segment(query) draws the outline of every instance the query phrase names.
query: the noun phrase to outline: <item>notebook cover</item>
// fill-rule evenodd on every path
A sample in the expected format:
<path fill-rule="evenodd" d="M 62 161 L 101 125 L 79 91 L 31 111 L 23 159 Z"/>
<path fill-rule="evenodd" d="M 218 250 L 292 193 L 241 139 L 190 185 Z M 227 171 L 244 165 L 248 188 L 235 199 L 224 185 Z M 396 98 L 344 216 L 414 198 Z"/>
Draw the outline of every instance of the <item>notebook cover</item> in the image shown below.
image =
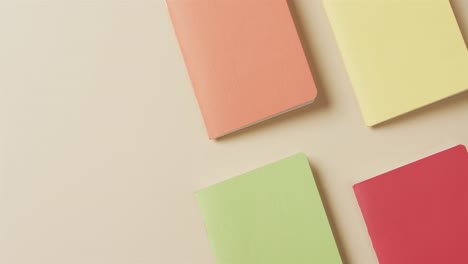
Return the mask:
<path fill-rule="evenodd" d="M 217 264 L 283 264 L 287 263 L 302 264 L 320 263 L 335 264 L 342 264 L 325 211 L 306 156 L 302 154 L 297 154 L 292 156 L 212 186 L 196 193 L 196 197 L 204 220 L 206 229 Z"/>
<path fill-rule="evenodd" d="M 455 94 L 468 90 L 468 51 L 448 0 L 324 0 L 325 7 L 347 70 L 366 124 L 371 126 Z"/>
<path fill-rule="evenodd" d="M 380 264 L 439 264 L 444 263 L 457 264 L 468 263 L 468 154 L 464 146 L 460 145 L 423 159 L 355 185 L 354 190 L 367 226 L 372 242 Z"/>
<path fill-rule="evenodd" d="M 317 93 L 312 75 L 299 38 L 286 0 L 166 0 L 173 24 L 198 103 L 202 113 L 209 138 L 217 138 L 226 134 L 312 102 Z"/>

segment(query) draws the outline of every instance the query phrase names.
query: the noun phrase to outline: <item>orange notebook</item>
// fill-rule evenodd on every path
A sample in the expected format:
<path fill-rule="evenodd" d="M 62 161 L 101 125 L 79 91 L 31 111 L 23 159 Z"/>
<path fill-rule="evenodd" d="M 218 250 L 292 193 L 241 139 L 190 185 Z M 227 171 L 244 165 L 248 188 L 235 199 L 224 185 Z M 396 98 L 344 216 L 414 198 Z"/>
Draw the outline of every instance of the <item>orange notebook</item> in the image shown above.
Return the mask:
<path fill-rule="evenodd" d="M 286 0 L 166 0 L 169 11 L 185 62 L 205 124 L 210 139 L 216 138 L 310 103 L 316 98 L 316 87 Z"/>

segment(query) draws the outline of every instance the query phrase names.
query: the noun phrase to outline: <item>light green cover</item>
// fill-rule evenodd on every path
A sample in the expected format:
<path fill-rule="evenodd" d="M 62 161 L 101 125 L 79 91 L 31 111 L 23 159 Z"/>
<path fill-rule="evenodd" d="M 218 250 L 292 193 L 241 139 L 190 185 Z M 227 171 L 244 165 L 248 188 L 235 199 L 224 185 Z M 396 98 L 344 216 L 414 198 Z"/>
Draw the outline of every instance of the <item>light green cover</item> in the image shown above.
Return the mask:
<path fill-rule="evenodd" d="M 341 259 L 317 188 L 306 156 L 302 154 L 297 154 L 287 158 L 217 184 L 197 192 L 196 197 L 204 219 L 206 228 L 211 245 L 218 264 L 342 264 Z"/>

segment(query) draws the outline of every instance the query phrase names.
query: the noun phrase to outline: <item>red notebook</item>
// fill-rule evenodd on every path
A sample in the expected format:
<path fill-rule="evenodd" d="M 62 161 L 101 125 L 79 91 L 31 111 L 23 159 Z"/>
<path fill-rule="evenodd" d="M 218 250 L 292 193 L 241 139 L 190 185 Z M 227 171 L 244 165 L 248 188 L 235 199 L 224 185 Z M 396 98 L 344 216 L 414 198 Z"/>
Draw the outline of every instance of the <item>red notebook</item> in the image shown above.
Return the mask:
<path fill-rule="evenodd" d="M 372 242 L 380 264 L 468 264 L 468 154 L 465 146 L 459 145 L 376 177 L 358 184 L 354 185 L 354 190 L 367 226 Z"/>

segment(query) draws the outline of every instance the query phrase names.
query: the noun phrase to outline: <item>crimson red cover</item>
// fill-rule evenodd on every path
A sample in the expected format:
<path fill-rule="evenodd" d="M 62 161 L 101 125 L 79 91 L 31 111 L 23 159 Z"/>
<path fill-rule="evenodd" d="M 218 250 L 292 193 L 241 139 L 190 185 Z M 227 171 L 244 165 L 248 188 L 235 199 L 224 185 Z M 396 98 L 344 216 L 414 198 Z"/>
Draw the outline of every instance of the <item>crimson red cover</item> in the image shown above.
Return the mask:
<path fill-rule="evenodd" d="M 465 146 L 459 145 L 360 183 L 354 185 L 354 191 L 363 215 L 376 253 L 380 264 L 468 264 L 468 154 Z"/>

